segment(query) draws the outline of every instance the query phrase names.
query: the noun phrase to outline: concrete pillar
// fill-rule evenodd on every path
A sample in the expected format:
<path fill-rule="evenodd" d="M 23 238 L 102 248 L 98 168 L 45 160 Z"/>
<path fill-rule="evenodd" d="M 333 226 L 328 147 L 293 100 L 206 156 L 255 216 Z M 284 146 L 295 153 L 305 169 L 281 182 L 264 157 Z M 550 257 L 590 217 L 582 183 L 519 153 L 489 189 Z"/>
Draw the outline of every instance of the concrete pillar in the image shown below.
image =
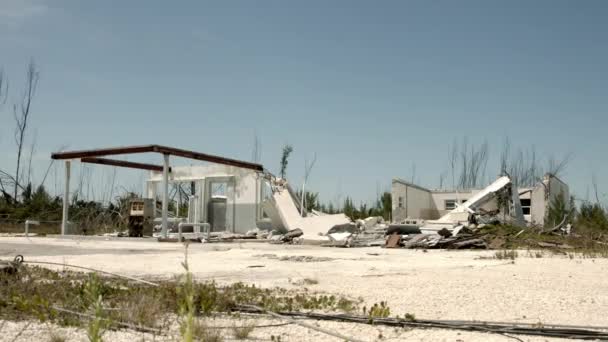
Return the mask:
<path fill-rule="evenodd" d="M 65 160 L 65 176 L 64 183 L 65 181 L 64 188 L 63 205 L 62 218 L 61 231 L 61 235 L 65 235 L 67 233 L 68 227 L 69 203 L 69 190 L 70 184 L 71 164 L 71 160 Z"/>
<path fill-rule="evenodd" d="M 191 195 L 189 196 L 188 209 L 188 218 L 187 222 L 190 223 L 194 223 L 196 215 L 195 214 L 197 210 L 197 202 L 198 202 L 195 195 Z"/>
<path fill-rule="evenodd" d="M 161 236 L 166 239 L 168 232 L 168 187 L 169 179 L 168 181 L 169 165 L 169 154 L 163 154 L 163 168 L 162 191 L 162 223 Z"/>

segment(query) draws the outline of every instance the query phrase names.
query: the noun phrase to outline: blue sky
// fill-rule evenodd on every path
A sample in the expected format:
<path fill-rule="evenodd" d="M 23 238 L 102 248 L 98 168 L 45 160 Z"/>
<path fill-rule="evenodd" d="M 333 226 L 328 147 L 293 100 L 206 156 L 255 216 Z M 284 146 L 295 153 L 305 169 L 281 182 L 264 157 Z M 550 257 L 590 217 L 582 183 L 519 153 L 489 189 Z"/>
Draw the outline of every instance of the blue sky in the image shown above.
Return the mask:
<path fill-rule="evenodd" d="M 514 147 L 527 149 L 534 146 L 543 159 L 573 154 L 564 176 L 578 197 L 585 199 L 592 173 L 597 174 L 601 195 L 608 201 L 608 159 L 606 155 L 608 119 L 608 2 L 600 1 L 129 1 L 0 0 L 0 63 L 10 79 L 11 103 L 19 94 L 27 61 L 33 57 L 40 68 L 40 82 L 32 113 L 32 135 L 37 135 L 36 179 L 40 180 L 48 164 L 50 152 L 65 146 L 74 149 L 133 144 L 158 143 L 250 160 L 255 133 L 262 141 L 262 164 L 276 173 L 282 144 L 291 143 L 294 148 L 287 175 L 295 183 L 301 183 L 305 159 L 317 154 L 317 163 L 311 174 L 311 187 L 328 200 L 351 194 L 355 202 L 372 200 L 378 190 L 388 189 L 392 177 L 410 178 L 415 163 L 417 182 L 435 188 L 441 172 L 447 171 L 447 151 L 452 141 L 468 136 L 471 143 L 489 142 L 492 152 L 487 176 L 494 177 L 502 141 L 508 136 Z M 0 112 L 0 168 L 12 169 L 14 151 L 12 114 L 7 104 Z M 122 184 L 140 189 L 141 173 L 119 170 Z M 100 166 L 93 171 L 100 182 L 110 172 Z"/>

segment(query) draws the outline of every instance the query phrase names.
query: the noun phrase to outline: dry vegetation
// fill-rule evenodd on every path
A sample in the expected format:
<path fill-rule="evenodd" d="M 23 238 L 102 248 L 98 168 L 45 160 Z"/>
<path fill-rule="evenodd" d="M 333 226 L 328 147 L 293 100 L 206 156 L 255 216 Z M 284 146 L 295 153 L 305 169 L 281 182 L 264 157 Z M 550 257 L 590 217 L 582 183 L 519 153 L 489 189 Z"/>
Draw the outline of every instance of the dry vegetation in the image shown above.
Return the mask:
<path fill-rule="evenodd" d="M 33 319 L 53 322 L 62 326 L 74 326 L 86 329 L 90 341 L 100 341 L 105 330 L 128 326 L 132 329 L 163 335 L 173 324 L 180 324 L 182 336 L 191 336 L 182 340 L 222 341 L 219 329 L 209 329 L 196 317 L 213 316 L 219 314 L 233 314 L 242 305 L 254 305 L 270 311 L 312 311 L 347 312 L 359 311 L 358 302 L 347 298 L 311 293 L 305 288 L 300 291 L 288 290 L 280 288 L 264 289 L 240 283 L 224 286 L 220 286 L 212 282 L 198 283 L 186 276 L 172 281 L 164 281 L 155 286 L 114 278 L 100 278 L 95 274 L 86 274 L 66 271 L 58 272 L 39 267 L 21 266 L 20 271 L 13 275 L 1 274 L 0 299 L 0 319 L 15 321 Z M 253 324 L 231 326 L 230 330 L 235 339 L 246 339 L 255 328 Z M 57 335 L 52 338 L 60 342 L 62 335 Z"/>

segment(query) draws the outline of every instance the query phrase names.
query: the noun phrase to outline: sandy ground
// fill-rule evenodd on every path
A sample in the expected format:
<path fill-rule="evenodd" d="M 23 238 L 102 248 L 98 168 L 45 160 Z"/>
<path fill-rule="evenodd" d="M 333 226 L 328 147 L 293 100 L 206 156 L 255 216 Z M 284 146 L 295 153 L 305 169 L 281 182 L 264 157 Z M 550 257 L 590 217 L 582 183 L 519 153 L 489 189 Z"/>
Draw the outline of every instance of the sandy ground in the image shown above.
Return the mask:
<path fill-rule="evenodd" d="M 492 259 L 493 251 L 395 250 L 376 248 L 339 249 L 314 246 L 289 246 L 260 243 L 226 243 L 222 244 L 190 244 L 188 261 L 197 280 L 215 280 L 221 283 L 241 281 L 267 287 L 295 288 L 305 278 L 317 280 L 318 284 L 305 286 L 314 291 L 344 295 L 362 299 L 368 306 L 381 301 L 388 302 L 392 315 L 414 314 L 417 318 L 498 321 L 607 326 L 608 320 L 604 313 L 608 311 L 608 259 L 588 259 L 546 254 L 539 259 L 523 250 L 515 262 Z M 180 264 L 184 257 L 184 247 L 178 244 L 134 241 L 103 241 L 0 237 L 0 259 L 10 259 L 16 254 L 23 254 L 26 260 L 62 262 L 101 269 L 106 271 L 150 278 L 171 278 L 183 271 Z M 318 322 L 320 326 L 336 329 L 347 335 L 371 341 L 382 335 L 382 340 L 447 341 L 505 341 L 511 339 L 505 336 L 442 330 L 407 330 L 340 323 Z M 256 329 L 251 336 L 268 341 L 272 335 L 286 334 L 281 341 L 332 340 L 327 337 L 305 328 L 289 326 Z M 8 321 L 0 334 L 0 340 L 12 340 L 6 333 L 12 323 Z M 551 339 L 520 336 L 523 341 L 546 341 Z M 74 341 L 84 337 L 74 333 Z M 22 339 L 37 340 L 34 336 Z"/>

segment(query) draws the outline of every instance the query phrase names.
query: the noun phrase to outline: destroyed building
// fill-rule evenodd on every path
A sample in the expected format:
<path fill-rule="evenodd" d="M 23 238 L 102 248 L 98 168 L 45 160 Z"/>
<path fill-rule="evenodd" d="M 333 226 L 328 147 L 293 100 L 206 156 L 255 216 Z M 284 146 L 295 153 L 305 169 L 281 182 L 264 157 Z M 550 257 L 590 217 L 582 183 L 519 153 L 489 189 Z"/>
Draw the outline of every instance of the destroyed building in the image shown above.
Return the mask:
<path fill-rule="evenodd" d="M 185 183 L 192 189 L 188 203 L 193 221 L 210 223 L 211 231 L 228 231 L 236 233 L 245 233 L 257 225 L 264 217 L 261 204 L 264 193 L 269 194 L 269 189 L 264 180 L 255 170 L 247 169 L 229 165 L 212 164 L 208 165 L 184 166 L 173 167 L 169 175 L 170 184 Z M 157 199 L 157 189 L 162 185 L 163 177 L 162 171 L 151 171 L 150 176 L 147 181 L 145 198 Z"/>
<path fill-rule="evenodd" d="M 416 224 L 417 220 L 437 220 L 466 202 L 484 189 L 432 190 L 395 177 L 392 181 L 391 193 L 392 197 L 392 218 L 393 222 Z M 534 187 L 521 187 L 517 189 L 524 218 L 528 224 L 543 225 L 551 202 L 558 196 L 569 198 L 569 186 L 554 175 L 547 174 Z M 496 198 L 483 203 L 482 209 L 489 212 L 499 210 Z"/>
<path fill-rule="evenodd" d="M 296 230 L 307 239 L 319 240 L 328 239 L 324 235 L 332 226 L 351 222 L 344 214 L 329 215 L 315 211 L 307 212 L 301 206 L 301 201 L 286 180 L 276 177 L 260 164 L 243 161 L 205 153 L 158 145 L 139 145 L 97 149 L 59 152 L 51 154 L 51 159 L 65 161 L 65 175 L 61 235 L 74 234 L 69 218 L 71 161 L 151 171 L 142 197 L 131 200 L 129 212 L 129 236 L 136 237 L 156 235 L 164 238 L 177 231 L 178 242 L 182 236 L 182 231 L 196 238 L 203 236 L 209 237 L 211 232 L 224 232 L 232 234 L 244 234 L 252 230 L 260 229 L 285 233 Z M 135 155 L 153 152 L 162 155 L 163 165 L 105 158 L 118 155 Z M 171 166 L 170 157 L 177 157 L 209 163 L 205 165 Z M 184 197 L 180 189 L 179 196 L 170 198 L 169 184 L 174 184 L 187 183 L 190 189 Z M 187 207 L 187 214 L 179 208 Z M 174 208 L 169 212 L 170 203 Z"/>
<path fill-rule="evenodd" d="M 213 165 L 173 167 L 168 176 L 169 183 L 186 183 L 193 184 L 193 191 L 190 197 L 189 206 L 192 206 L 190 222 L 202 222 L 209 223 L 212 232 L 227 232 L 244 234 L 255 227 L 283 232 L 299 228 L 304 231 L 307 239 L 316 239 L 334 225 L 349 222 L 348 218 L 342 214 L 330 215 L 302 210 L 299 197 L 285 180 L 275 178 L 270 174 L 233 166 L 213 164 Z M 162 171 L 152 171 L 147 182 L 145 198 L 157 199 L 157 190 L 162 183 Z"/>

